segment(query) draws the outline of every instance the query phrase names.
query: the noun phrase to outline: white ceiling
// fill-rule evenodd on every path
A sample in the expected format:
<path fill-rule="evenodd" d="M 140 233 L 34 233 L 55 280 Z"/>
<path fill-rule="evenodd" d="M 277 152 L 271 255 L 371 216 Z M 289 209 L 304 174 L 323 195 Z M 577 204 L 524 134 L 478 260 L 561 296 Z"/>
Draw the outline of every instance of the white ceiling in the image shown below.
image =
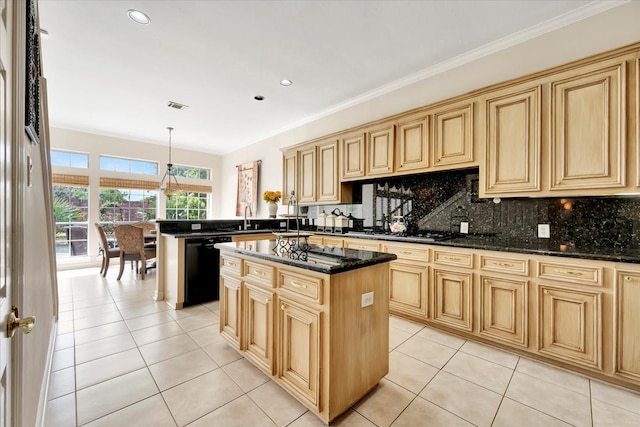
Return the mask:
<path fill-rule="evenodd" d="M 126 1 L 39 0 L 40 26 L 49 33 L 42 41 L 44 75 L 48 81 L 50 126 L 167 145 L 167 126 L 173 126 L 173 146 L 223 155 L 334 111 L 389 88 L 402 79 L 411 82 L 438 65 L 503 40 L 552 29 L 620 4 L 585 1 L 274 1 Z M 152 19 L 146 27 L 133 23 L 125 14 L 130 8 L 139 9 Z M 167 107 L 168 100 L 189 106 L 181 111 Z M 279 86 L 284 77 L 295 82 L 289 87 Z M 255 94 L 265 96 L 265 101 L 254 101 Z"/>

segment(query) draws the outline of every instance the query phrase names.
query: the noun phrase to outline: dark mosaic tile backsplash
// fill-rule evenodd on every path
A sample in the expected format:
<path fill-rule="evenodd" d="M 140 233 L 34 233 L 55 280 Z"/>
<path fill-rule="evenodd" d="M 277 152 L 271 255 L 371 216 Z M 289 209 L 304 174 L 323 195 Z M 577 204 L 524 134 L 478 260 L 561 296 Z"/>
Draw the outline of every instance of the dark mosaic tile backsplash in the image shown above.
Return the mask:
<path fill-rule="evenodd" d="M 384 219 L 391 218 L 395 215 L 403 215 L 410 232 L 431 231 L 459 231 L 460 221 L 469 222 L 469 234 L 496 236 L 500 238 L 530 241 L 538 240 L 537 233 L 538 224 L 551 224 L 551 242 L 573 245 L 577 248 L 593 247 L 630 249 L 639 247 L 640 217 L 640 197 L 599 197 L 531 199 L 525 198 L 495 200 L 478 198 L 478 170 L 470 170 L 414 175 L 373 181 L 356 185 L 355 192 L 361 200 L 356 200 L 356 206 L 342 205 L 341 210 L 361 212 L 366 227 L 382 230 L 385 225 Z"/>

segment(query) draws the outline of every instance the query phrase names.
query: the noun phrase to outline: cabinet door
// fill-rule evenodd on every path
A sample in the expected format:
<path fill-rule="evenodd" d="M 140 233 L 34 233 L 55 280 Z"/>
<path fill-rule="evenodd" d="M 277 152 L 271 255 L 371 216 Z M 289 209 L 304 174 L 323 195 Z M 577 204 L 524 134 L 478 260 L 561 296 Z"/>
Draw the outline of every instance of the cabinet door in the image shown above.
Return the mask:
<path fill-rule="evenodd" d="M 338 145 L 337 140 L 319 145 L 317 149 L 318 157 L 318 187 L 317 202 L 340 202 L 340 189 L 338 171 Z"/>
<path fill-rule="evenodd" d="M 303 203 L 316 202 L 316 146 L 312 147 L 299 151 L 298 159 L 299 171 L 298 202 Z"/>
<path fill-rule="evenodd" d="M 297 151 L 292 151 L 283 154 L 283 172 L 282 203 L 287 205 L 291 192 L 297 190 Z M 297 191 L 295 194 L 298 195 Z"/>
<path fill-rule="evenodd" d="M 244 310 L 246 314 L 246 341 L 245 346 L 246 352 L 245 356 L 250 359 L 260 368 L 268 374 L 273 376 L 274 370 L 274 341 L 273 337 L 274 331 L 274 293 L 248 283 L 245 283 L 245 299 Z"/>
<path fill-rule="evenodd" d="M 357 178 L 365 177 L 365 133 L 359 133 L 359 134 L 348 136 L 342 139 L 341 144 L 341 178 L 343 181 Z"/>
<path fill-rule="evenodd" d="M 605 68 L 572 76 L 551 84 L 551 175 L 551 190 L 580 189 L 621 187 L 625 186 L 625 138 L 626 134 L 625 105 L 625 62 L 617 62 Z"/>
<path fill-rule="evenodd" d="M 394 312 L 407 314 L 427 319 L 427 278 L 428 268 L 425 266 L 403 264 L 394 261 L 390 263 L 389 273 L 390 277 L 389 290 L 389 309 Z"/>
<path fill-rule="evenodd" d="M 241 280 L 223 275 L 222 275 L 221 274 L 220 279 L 220 331 L 222 336 L 226 338 L 228 342 L 237 349 L 241 348 L 241 310 Z"/>
<path fill-rule="evenodd" d="M 394 169 L 394 155 L 395 125 L 390 126 L 380 129 L 369 131 L 367 134 L 366 146 L 367 150 L 366 176 L 387 175 L 393 174 Z"/>
<path fill-rule="evenodd" d="M 444 107 L 433 112 L 433 132 L 432 143 L 434 148 L 433 161 L 433 166 L 438 167 L 442 167 L 452 165 L 458 166 L 465 163 L 471 163 L 474 161 L 473 154 L 474 145 L 473 138 L 473 127 L 474 125 L 473 114 L 474 103 L 464 102 L 466 103 Z"/>
<path fill-rule="evenodd" d="M 601 362 L 601 293 L 572 289 L 558 288 L 546 285 L 540 285 L 538 289 L 538 309 L 539 325 L 538 329 L 539 351 L 548 356 L 593 368 L 602 369 Z"/>
<path fill-rule="evenodd" d="M 480 312 L 480 333 L 499 340 L 526 347 L 528 346 L 527 322 L 528 316 L 528 282 L 524 280 L 512 280 L 501 278 L 480 276 L 481 285 Z"/>
<path fill-rule="evenodd" d="M 640 333 L 640 272 L 622 271 L 618 270 L 616 273 L 616 311 L 615 315 L 616 333 L 616 365 L 615 372 L 620 375 L 632 378 L 636 381 L 640 381 Z"/>
<path fill-rule="evenodd" d="M 429 150 L 429 140 L 428 117 L 421 118 L 399 123 L 398 128 L 397 155 L 397 159 L 396 172 L 414 171 L 414 172 L 426 169 L 429 165 L 429 160 L 428 156 Z"/>
<path fill-rule="evenodd" d="M 541 111 L 540 87 L 536 86 L 516 93 L 511 92 L 489 98 L 486 102 L 487 126 L 485 164 L 486 169 L 484 187 L 485 194 L 492 194 L 540 191 L 540 177 Z"/>
<path fill-rule="evenodd" d="M 278 380 L 288 391 L 318 410 L 321 411 L 319 398 L 320 384 L 320 327 L 321 312 L 296 304 L 281 297 L 280 302 L 278 340 L 279 338 L 278 365 Z"/>
<path fill-rule="evenodd" d="M 472 331 L 472 274 L 469 272 L 458 272 L 439 269 L 434 269 L 433 278 L 433 294 L 432 299 L 433 303 L 432 316 L 433 320 L 448 326 L 468 331 Z"/>

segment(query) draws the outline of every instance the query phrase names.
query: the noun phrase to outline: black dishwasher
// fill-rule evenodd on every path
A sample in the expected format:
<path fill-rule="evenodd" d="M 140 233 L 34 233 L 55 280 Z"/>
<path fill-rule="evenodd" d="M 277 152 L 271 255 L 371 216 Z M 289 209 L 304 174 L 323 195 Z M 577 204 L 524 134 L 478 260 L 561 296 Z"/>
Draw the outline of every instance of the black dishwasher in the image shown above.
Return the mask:
<path fill-rule="evenodd" d="M 188 306 L 220 299 L 219 298 L 219 271 L 220 263 L 219 261 L 220 251 L 213 246 L 217 243 L 224 242 L 229 242 L 232 240 L 230 236 L 213 236 L 213 237 L 185 239 L 185 290 L 184 307 Z"/>

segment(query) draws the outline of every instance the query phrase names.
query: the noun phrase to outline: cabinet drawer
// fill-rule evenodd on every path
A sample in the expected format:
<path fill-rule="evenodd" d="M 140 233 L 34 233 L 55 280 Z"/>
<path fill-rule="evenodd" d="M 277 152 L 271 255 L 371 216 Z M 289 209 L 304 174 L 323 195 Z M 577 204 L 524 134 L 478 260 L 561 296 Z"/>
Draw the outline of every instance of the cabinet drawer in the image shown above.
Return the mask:
<path fill-rule="evenodd" d="M 245 279 L 253 281 L 264 284 L 271 287 L 275 287 L 273 277 L 274 279 L 274 268 L 270 266 L 264 265 L 253 261 L 245 260 L 244 263 L 243 271 Z"/>
<path fill-rule="evenodd" d="M 538 275 L 540 278 L 551 279 L 574 283 L 596 286 L 602 286 L 602 267 L 595 267 L 580 265 L 575 265 L 560 263 L 556 263 L 544 261 L 538 261 Z"/>
<path fill-rule="evenodd" d="M 469 253 L 451 251 L 447 250 L 433 249 L 433 262 L 436 264 L 458 266 L 460 267 L 471 268 L 473 267 L 473 254 Z"/>
<path fill-rule="evenodd" d="M 529 267 L 528 260 L 524 259 L 518 259 L 484 255 L 480 255 L 480 269 L 488 271 L 509 273 L 523 276 L 527 276 L 529 273 Z"/>
<path fill-rule="evenodd" d="M 323 244 L 326 246 L 338 247 L 342 248 L 343 246 L 343 240 L 342 238 L 324 237 L 323 240 Z"/>
<path fill-rule="evenodd" d="M 383 252 L 395 254 L 397 255 L 398 259 L 410 260 L 422 262 L 429 262 L 429 252 L 428 248 L 422 247 L 418 247 L 403 245 L 384 244 L 382 248 Z"/>
<path fill-rule="evenodd" d="M 233 257 L 223 253 L 221 253 L 220 258 L 220 263 L 221 273 L 229 275 L 237 276 L 241 276 L 241 259 Z"/>
<path fill-rule="evenodd" d="M 344 239 L 344 248 L 372 251 L 380 251 L 380 246 L 378 242 L 367 241 L 366 239 L 360 239 L 354 240 Z"/>
<path fill-rule="evenodd" d="M 303 300 L 314 302 L 318 304 L 322 304 L 322 290 L 323 280 L 319 278 L 304 276 L 287 270 L 279 269 L 279 279 L 278 281 L 280 289 L 285 290 L 291 294 L 302 297 Z"/>

